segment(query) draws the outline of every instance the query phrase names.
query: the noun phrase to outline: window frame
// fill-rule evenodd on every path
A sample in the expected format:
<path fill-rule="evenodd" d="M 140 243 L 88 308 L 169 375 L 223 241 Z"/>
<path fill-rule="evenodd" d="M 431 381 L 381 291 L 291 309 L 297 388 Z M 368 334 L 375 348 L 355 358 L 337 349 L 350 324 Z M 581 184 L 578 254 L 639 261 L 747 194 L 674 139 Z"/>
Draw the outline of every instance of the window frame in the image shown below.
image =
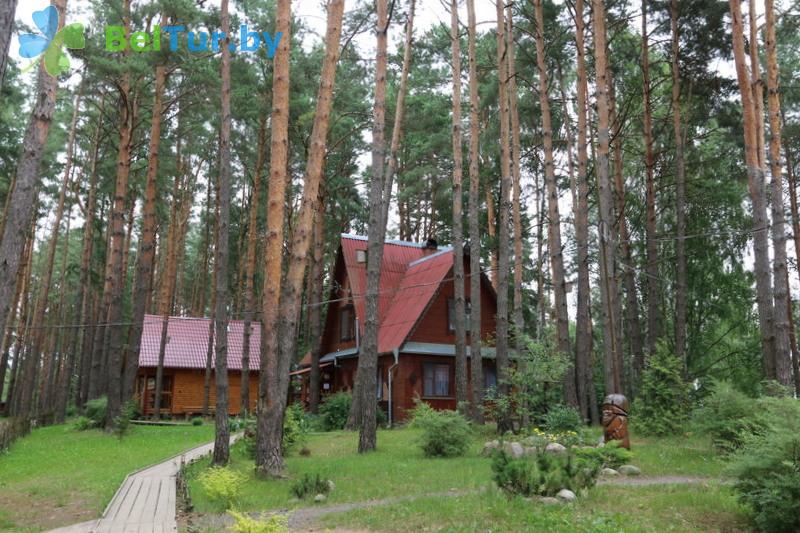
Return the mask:
<path fill-rule="evenodd" d="M 339 308 L 339 342 L 348 342 L 354 340 L 355 336 L 355 310 L 353 304 L 349 304 Z M 346 313 L 349 313 L 349 319 L 347 322 L 347 334 L 344 333 L 345 320 L 344 319 Z"/>
<path fill-rule="evenodd" d="M 453 397 L 452 393 L 453 381 L 451 376 L 452 372 L 452 365 L 446 362 L 427 361 L 429 362 L 423 362 L 423 373 L 422 386 L 423 398 L 440 399 L 447 399 Z M 437 377 L 441 376 L 437 373 L 437 369 L 440 370 L 443 368 L 445 369 L 446 382 L 447 390 L 445 394 L 437 394 Z M 433 372 L 432 378 L 431 391 L 428 391 L 427 386 L 429 372 Z"/>
<path fill-rule="evenodd" d="M 447 298 L 447 330 L 449 334 L 455 333 L 455 298 Z M 471 298 L 465 298 L 465 331 L 468 336 L 471 330 Z"/>

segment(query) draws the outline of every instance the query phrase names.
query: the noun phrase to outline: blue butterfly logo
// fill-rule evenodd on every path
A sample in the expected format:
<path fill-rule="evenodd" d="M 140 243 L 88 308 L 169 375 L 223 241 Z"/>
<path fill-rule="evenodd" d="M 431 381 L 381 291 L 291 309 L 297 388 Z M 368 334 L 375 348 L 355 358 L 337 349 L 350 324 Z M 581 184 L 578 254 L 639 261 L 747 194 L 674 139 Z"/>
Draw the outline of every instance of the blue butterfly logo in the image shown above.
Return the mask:
<path fill-rule="evenodd" d="M 19 36 L 20 56 L 27 58 L 36 58 L 44 53 L 44 69 L 53 77 L 69 70 L 69 58 L 62 48 L 77 49 L 82 49 L 85 45 L 83 24 L 75 23 L 65 26 L 59 31 L 59 15 L 57 9 L 51 5 L 43 10 L 34 12 L 32 16 L 34 22 L 42 35 L 26 33 Z M 38 63 L 38 59 L 24 70 L 28 70 Z"/>

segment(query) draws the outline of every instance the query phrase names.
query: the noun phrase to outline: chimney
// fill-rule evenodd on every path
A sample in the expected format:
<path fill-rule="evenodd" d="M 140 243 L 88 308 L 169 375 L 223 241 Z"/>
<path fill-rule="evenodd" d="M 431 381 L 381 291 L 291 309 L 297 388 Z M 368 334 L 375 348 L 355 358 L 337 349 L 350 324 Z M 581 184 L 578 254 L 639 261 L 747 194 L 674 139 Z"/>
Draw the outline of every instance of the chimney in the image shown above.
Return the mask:
<path fill-rule="evenodd" d="M 438 243 L 436 239 L 432 238 L 428 238 L 425 243 L 424 247 L 426 250 L 430 250 L 437 251 L 438 249 Z"/>

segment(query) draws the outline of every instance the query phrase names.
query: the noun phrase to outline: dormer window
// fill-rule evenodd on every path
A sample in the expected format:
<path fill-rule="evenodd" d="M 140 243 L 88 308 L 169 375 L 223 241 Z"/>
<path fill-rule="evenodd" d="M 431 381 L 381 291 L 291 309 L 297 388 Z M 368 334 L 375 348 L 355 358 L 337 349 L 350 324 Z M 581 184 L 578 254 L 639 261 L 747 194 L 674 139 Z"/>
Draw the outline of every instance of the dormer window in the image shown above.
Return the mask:
<path fill-rule="evenodd" d="M 348 341 L 353 340 L 355 332 L 355 315 L 353 305 L 348 305 L 340 309 L 340 341 Z"/>
<path fill-rule="evenodd" d="M 448 332 L 455 332 L 455 300 L 451 298 L 448 301 Z M 470 299 L 465 299 L 465 331 L 469 334 L 471 327 L 471 304 Z"/>
<path fill-rule="evenodd" d="M 364 264 L 367 262 L 367 250 L 365 249 L 360 249 L 356 250 L 356 259 L 357 263 Z"/>

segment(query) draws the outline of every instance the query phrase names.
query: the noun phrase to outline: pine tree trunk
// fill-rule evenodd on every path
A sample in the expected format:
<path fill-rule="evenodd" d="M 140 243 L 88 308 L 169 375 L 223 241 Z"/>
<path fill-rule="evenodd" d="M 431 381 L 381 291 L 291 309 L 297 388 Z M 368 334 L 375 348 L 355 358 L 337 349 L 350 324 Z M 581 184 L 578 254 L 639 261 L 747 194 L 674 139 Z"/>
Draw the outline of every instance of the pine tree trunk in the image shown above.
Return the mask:
<path fill-rule="evenodd" d="M 161 135 L 161 126 L 163 110 L 163 97 L 166 80 L 166 69 L 162 64 L 155 67 L 154 96 L 149 142 L 149 153 L 145 184 L 144 203 L 142 213 L 142 227 L 137 258 L 135 282 L 133 292 L 133 309 L 132 324 L 126 357 L 123 388 L 123 402 L 132 398 L 138 369 L 139 352 L 148 297 L 152 283 L 157 225 L 157 178 L 159 167 L 159 154 Z M 166 19 L 162 14 L 161 21 L 162 26 L 166 24 Z"/>
<path fill-rule="evenodd" d="M 481 242 L 479 222 L 480 196 L 479 105 L 476 42 L 476 21 L 474 0 L 467 0 L 468 22 L 469 99 L 469 115 L 470 127 L 469 150 L 469 177 L 470 181 L 468 214 L 469 236 L 469 256 L 470 264 L 469 271 L 471 304 L 470 325 L 471 389 L 473 402 L 472 419 L 477 423 L 483 423 L 483 411 L 484 383 L 481 348 L 481 258 Z"/>
<path fill-rule="evenodd" d="M 386 180 L 385 113 L 387 60 L 388 8 L 386 0 L 376 0 L 377 15 L 376 34 L 375 88 L 374 92 L 371 169 L 371 180 L 369 196 L 370 209 L 368 231 L 368 246 L 367 279 L 363 333 L 359 355 L 354 396 L 358 397 L 358 411 L 357 418 L 360 423 L 358 452 L 362 453 L 373 451 L 376 446 L 376 403 L 375 398 L 378 350 L 378 303 L 382 260 L 385 231 L 383 212 L 383 192 Z"/>
<path fill-rule="evenodd" d="M 22 142 L 22 149 L 16 171 L 16 178 L 14 188 L 10 195 L 9 206 L 4 217 L 2 239 L 0 243 L 0 330 L 4 331 L 7 316 L 9 312 L 26 237 L 25 230 L 28 226 L 32 217 L 40 175 L 40 166 L 55 107 L 57 79 L 45 72 L 43 62 L 39 68 L 36 100 Z M 62 28 L 66 10 L 67 0 L 54 0 L 53 4 L 59 12 L 59 22 L 58 29 Z"/>
<path fill-rule="evenodd" d="M 589 406 L 595 404 L 595 399 L 589 396 L 589 384 L 593 378 L 590 365 L 592 346 L 592 327 L 590 311 L 591 290 L 590 285 L 588 237 L 589 226 L 588 217 L 589 208 L 588 204 L 589 188 L 587 173 L 588 160 L 587 145 L 587 110 L 588 88 L 585 61 L 585 38 L 584 5 L 583 0 L 576 0 L 575 5 L 576 30 L 575 35 L 576 46 L 577 146 L 577 201 L 574 210 L 577 270 L 577 298 L 575 363 L 577 392 L 580 410 L 584 418 L 588 418 L 590 414 Z"/>
<path fill-rule="evenodd" d="M 309 412 L 317 413 L 320 400 L 321 374 L 319 361 L 321 354 L 323 326 L 323 290 L 325 269 L 324 260 L 325 234 L 325 188 L 323 187 L 320 192 L 318 202 L 318 210 L 313 225 L 313 236 L 314 242 L 313 247 L 312 264 L 309 275 L 311 286 L 309 298 L 309 333 L 311 345 L 311 369 L 309 375 Z"/>
<path fill-rule="evenodd" d="M 786 158 L 787 179 L 790 196 L 790 203 L 792 227 L 792 232 L 794 240 L 795 255 L 796 261 L 800 262 L 800 224 L 800 215 L 798 211 L 797 185 L 795 177 L 791 150 L 784 139 L 784 147 Z M 787 298 L 789 302 L 789 307 L 790 333 L 792 341 L 792 360 L 794 372 L 795 386 L 796 394 L 800 395 L 800 356 L 797 352 L 797 343 L 793 318 L 791 307 L 791 292 L 787 292 Z"/>
<path fill-rule="evenodd" d="M 596 156 L 596 168 L 598 183 L 599 225 L 598 230 L 600 245 L 600 279 L 603 316 L 604 350 L 604 376 L 606 393 L 621 393 L 621 377 L 617 357 L 619 341 L 617 337 L 617 319 L 615 305 L 615 297 L 618 293 L 614 269 L 614 256 L 616 245 L 613 227 L 613 193 L 609 176 L 609 148 L 610 138 L 607 72 L 605 7 L 603 0 L 592 0 L 593 9 L 594 49 L 596 69 L 597 130 L 598 146 Z"/>
<path fill-rule="evenodd" d="M 255 304 L 254 299 L 254 290 L 258 241 L 258 213 L 260 205 L 261 191 L 261 176 L 264 164 L 266 147 L 266 114 L 260 117 L 259 133 L 257 149 L 257 158 L 253 176 L 253 188 L 251 194 L 248 228 L 246 266 L 245 280 L 242 360 L 240 405 L 242 415 L 246 416 L 250 409 L 249 371 L 250 367 L 250 345 L 252 333 L 252 323 Z"/>
<path fill-rule="evenodd" d="M 489 276 L 494 288 L 497 289 L 497 280 L 499 268 L 499 261 L 497 239 L 497 216 L 495 210 L 495 203 L 492 186 L 487 184 L 485 187 L 485 197 L 487 213 L 487 234 L 489 238 L 490 248 L 489 254 L 490 258 Z"/>
<path fill-rule="evenodd" d="M 650 71 L 649 66 L 649 35 L 647 25 L 647 0 L 643 0 L 641 9 L 642 15 L 642 57 L 641 61 L 643 81 L 643 133 L 645 148 L 645 160 L 646 188 L 645 198 L 646 208 L 645 236 L 646 244 L 647 312 L 648 325 L 647 352 L 651 355 L 655 352 L 657 343 L 662 335 L 663 320 L 660 303 L 659 270 L 659 256 L 657 239 L 656 198 L 656 191 L 654 175 L 655 159 L 653 144 Z M 634 375 L 640 376 L 644 368 L 645 361 L 643 357 L 634 361 Z"/>
<path fill-rule="evenodd" d="M 211 384 L 213 369 L 214 339 L 215 330 L 216 302 L 216 290 L 218 281 L 216 272 L 216 266 L 212 269 L 210 313 L 209 328 L 207 342 L 206 362 L 204 376 L 203 416 L 207 417 L 209 413 Z M 214 250 L 218 249 L 217 238 L 216 222 L 219 218 L 219 202 L 215 193 L 215 212 L 213 228 L 214 240 Z M 207 205 L 207 217 L 210 217 L 210 196 L 208 196 Z M 210 188 L 212 178 L 208 177 L 209 183 Z"/>
<path fill-rule="evenodd" d="M 509 127 L 509 106 L 507 84 L 507 73 L 505 28 L 503 3 L 497 1 L 497 54 L 499 85 L 498 95 L 500 114 L 500 173 L 501 185 L 499 205 L 499 223 L 497 291 L 496 344 L 496 356 L 498 391 L 501 396 L 506 396 L 509 391 L 507 380 L 509 364 L 508 348 L 509 344 L 508 332 L 508 301 L 510 230 L 511 198 L 511 175 L 509 151 L 510 134 Z M 510 420 L 498 420 L 498 429 L 502 432 L 510 428 Z"/>
<path fill-rule="evenodd" d="M 545 159 L 545 176 L 548 202 L 548 244 L 555 306 L 557 347 L 558 351 L 567 356 L 571 353 L 566 289 L 565 270 L 562 249 L 560 215 L 558 202 L 559 194 L 555 172 L 553 152 L 553 134 L 549 98 L 549 80 L 545 52 L 543 7 L 542 0 L 534 0 L 536 27 L 535 33 L 537 66 L 539 73 L 539 96 L 541 112 L 543 142 Z M 577 394 L 574 377 L 576 372 L 573 367 L 567 371 L 564 394 L 567 404 L 578 406 Z"/>
<path fill-rule="evenodd" d="M 765 35 L 767 66 L 767 86 L 769 121 L 770 128 L 769 153 L 772 182 L 772 232 L 774 295 L 775 363 L 777 380 L 785 386 L 791 386 L 793 381 L 792 358 L 790 339 L 789 307 L 781 304 L 790 298 L 789 292 L 785 227 L 785 209 L 783 197 L 783 181 L 781 161 L 782 124 L 774 6 L 774 0 L 765 0 L 766 29 Z"/>
<path fill-rule="evenodd" d="M 28 298 L 26 293 L 28 283 L 29 265 L 31 261 L 33 242 L 32 236 L 29 236 L 24 246 L 22 254 L 22 259 L 15 286 L 15 292 L 7 322 L 7 329 L 2 334 L 0 338 L 0 377 L 0 400 L 2 400 L 5 383 L 5 379 L 7 374 L 13 337 L 15 332 L 14 323 L 15 323 L 21 298 Z M 9 389 L 6 404 L 6 411 L 10 403 L 11 393 Z M 14 361 L 15 367 L 18 361 Z"/>
<path fill-rule="evenodd" d="M 452 81 L 452 137 L 453 159 L 453 187 L 452 191 L 453 201 L 453 268 L 455 327 L 455 366 L 456 404 L 459 410 L 463 410 L 466 414 L 472 410 L 469 405 L 466 342 L 464 268 L 463 223 L 462 201 L 463 157 L 461 120 L 461 54 L 458 9 L 457 0 L 452 0 L 450 6 L 451 15 Z"/>
<path fill-rule="evenodd" d="M 750 76 L 747 71 L 742 17 L 741 12 L 741 0 L 730 0 L 732 23 L 732 35 L 734 58 L 742 102 L 745 146 L 745 162 L 747 169 L 748 185 L 752 206 L 756 288 L 756 296 L 761 337 L 763 365 L 765 376 L 769 379 L 775 379 L 773 304 L 769 252 L 767 211 L 765 193 L 764 168 L 760 163 L 759 152 L 758 120 Z"/>
<path fill-rule="evenodd" d="M 14 28 L 14 20 L 17 4 L 17 0 L 3 0 L 0 3 L 0 88 L 2 88 L 6 69 L 10 42 L 11 42 Z"/>
<path fill-rule="evenodd" d="M 215 268 L 217 272 L 217 295 L 215 321 L 216 339 L 215 383 L 216 387 L 215 424 L 215 439 L 212 463 L 217 466 L 227 465 L 229 458 L 230 434 L 228 422 L 229 400 L 228 396 L 229 390 L 227 355 L 228 346 L 227 337 L 229 305 L 228 271 L 231 174 L 231 106 L 230 101 L 231 81 L 230 70 L 231 54 L 228 44 L 231 40 L 228 7 L 228 0 L 221 0 L 221 29 L 227 37 L 221 47 L 221 111 L 219 157 L 219 188 L 218 193 L 220 214 L 217 226 L 218 237 L 215 258 Z"/>

